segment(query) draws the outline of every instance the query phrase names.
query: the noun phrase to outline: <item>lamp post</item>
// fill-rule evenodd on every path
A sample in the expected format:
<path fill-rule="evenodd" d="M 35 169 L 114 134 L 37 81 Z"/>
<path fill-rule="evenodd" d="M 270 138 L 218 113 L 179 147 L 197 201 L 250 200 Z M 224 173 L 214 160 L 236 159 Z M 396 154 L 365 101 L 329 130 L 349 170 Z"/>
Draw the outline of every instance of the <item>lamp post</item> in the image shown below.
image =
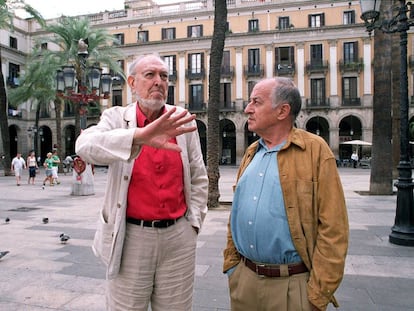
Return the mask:
<path fill-rule="evenodd" d="M 362 14 L 361 16 L 370 35 L 374 29 L 378 29 L 386 33 L 400 33 L 400 158 L 398 168 L 399 175 L 398 180 L 395 184 L 397 188 L 397 202 L 395 220 L 389 239 L 390 243 L 407 246 L 414 246 L 414 218 L 413 191 L 412 170 L 409 153 L 409 119 L 408 110 L 409 106 L 408 97 L 407 54 L 407 32 L 410 27 L 414 25 L 414 20 L 407 17 L 407 13 L 414 9 L 411 3 L 404 0 L 399 1 L 398 13 L 389 20 L 380 20 L 380 0 L 360 0 Z"/>
<path fill-rule="evenodd" d="M 56 77 L 56 91 L 58 96 L 74 103 L 75 109 L 79 114 L 80 119 L 79 125 L 81 130 L 86 129 L 87 125 L 87 107 L 90 102 L 98 101 L 101 99 L 108 99 L 111 91 L 112 82 L 112 78 L 110 74 L 103 74 L 102 69 L 96 66 L 87 67 L 87 60 L 89 55 L 88 50 L 88 39 L 80 39 L 78 42 L 78 50 L 79 72 L 76 72 L 75 66 L 71 65 L 62 66 L 57 72 Z M 72 195 L 89 195 L 94 193 L 93 186 L 93 179 L 91 166 L 78 159 L 75 163 L 82 163 L 78 165 L 84 169 L 75 173 L 72 188 Z"/>

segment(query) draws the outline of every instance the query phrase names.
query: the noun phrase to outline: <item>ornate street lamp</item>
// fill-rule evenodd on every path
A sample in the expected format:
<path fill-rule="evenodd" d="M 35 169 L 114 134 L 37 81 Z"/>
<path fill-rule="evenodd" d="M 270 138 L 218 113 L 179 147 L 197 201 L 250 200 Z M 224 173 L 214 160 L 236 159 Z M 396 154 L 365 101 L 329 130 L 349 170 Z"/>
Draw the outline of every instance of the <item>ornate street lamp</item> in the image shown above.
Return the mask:
<path fill-rule="evenodd" d="M 414 246 L 414 218 L 413 191 L 412 170 L 409 153 L 409 119 L 408 110 L 409 106 L 408 95 L 407 54 L 407 32 L 414 23 L 413 19 L 408 19 L 407 14 L 413 9 L 411 2 L 406 3 L 406 0 L 400 0 L 397 15 L 388 20 L 380 20 L 380 0 L 360 0 L 362 14 L 361 16 L 370 35 L 374 29 L 378 29 L 386 33 L 400 33 L 400 158 L 398 166 L 399 175 L 398 180 L 395 184 L 397 188 L 397 202 L 395 220 L 389 239 L 390 243 L 407 246 Z"/>
<path fill-rule="evenodd" d="M 88 57 L 87 44 L 87 40 L 80 39 L 78 43 L 78 54 L 80 65 L 80 85 L 76 78 L 77 74 L 74 66 L 62 66 L 62 69 L 57 71 L 56 78 L 56 91 L 58 96 L 76 103 L 79 103 L 81 120 L 81 129 L 86 129 L 86 108 L 89 102 L 98 101 L 101 99 L 108 99 L 111 92 L 112 82 L 112 78 L 110 74 L 102 74 L 102 69 L 96 66 L 86 67 L 86 61 Z"/>

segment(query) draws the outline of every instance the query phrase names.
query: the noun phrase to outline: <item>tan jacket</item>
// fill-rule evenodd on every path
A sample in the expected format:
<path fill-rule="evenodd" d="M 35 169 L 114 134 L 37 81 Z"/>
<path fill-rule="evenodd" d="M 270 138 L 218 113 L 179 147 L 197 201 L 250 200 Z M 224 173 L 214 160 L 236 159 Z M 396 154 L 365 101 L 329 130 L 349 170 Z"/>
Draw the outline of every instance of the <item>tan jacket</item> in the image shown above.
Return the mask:
<path fill-rule="evenodd" d="M 141 147 L 131 148 L 134 133 L 137 126 L 136 113 L 136 103 L 123 107 L 115 107 L 105 110 L 98 125 L 86 129 L 78 138 L 76 142 L 76 152 L 81 158 L 90 163 L 108 165 L 108 172 L 106 189 L 97 229 L 93 244 L 93 250 L 96 256 L 100 257 L 107 266 L 107 278 L 114 278 L 119 271 L 126 226 L 126 220 L 127 194 L 135 158 L 137 157 Z M 200 228 L 207 212 L 208 179 L 201 151 L 198 131 L 176 136 L 177 144 L 182 148 L 181 157 L 183 165 L 184 187 L 184 192 L 187 205 L 186 217 L 193 227 Z M 184 110 L 179 106 L 175 114 Z M 173 106 L 166 105 L 167 110 Z M 195 120 L 190 125 L 195 126 Z"/>
<path fill-rule="evenodd" d="M 280 179 L 289 227 L 294 245 L 300 256 L 310 271 L 310 278 L 308 284 L 308 293 L 309 301 L 322 310 L 326 310 L 327 305 L 330 301 L 337 307 L 337 303 L 333 295 L 342 280 L 348 244 L 349 227 L 343 190 L 336 166 L 336 161 L 329 147 L 320 137 L 299 129 L 293 128 L 290 133 L 286 144 L 278 153 L 278 160 Z M 224 251 L 224 272 L 240 262 L 240 258 L 232 240 L 230 223 L 228 223 L 227 247 Z M 248 147 L 242 160 L 237 177 L 237 181 L 253 158 L 257 149 L 258 141 Z"/>

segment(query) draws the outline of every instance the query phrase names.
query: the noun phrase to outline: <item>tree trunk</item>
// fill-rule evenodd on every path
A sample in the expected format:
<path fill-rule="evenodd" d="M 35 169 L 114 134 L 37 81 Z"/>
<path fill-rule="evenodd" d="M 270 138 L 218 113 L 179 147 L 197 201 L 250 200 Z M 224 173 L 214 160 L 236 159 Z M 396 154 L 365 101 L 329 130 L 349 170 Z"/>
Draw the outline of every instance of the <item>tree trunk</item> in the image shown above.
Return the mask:
<path fill-rule="evenodd" d="M 215 208 L 219 207 L 219 200 L 220 194 L 218 185 L 220 176 L 219 167 L 219 120 L 220 98 L 220 82 L 221 68 L 225 39 L 227 20 L 227 4 L 226 0 L 215 0 L 215 10 L 214 29 L 211 46 L 210 68 L 209 83 L 209 100 L 207 114 L 208 120 L 207 143 L 207 170 L 209 182 L 208 208 Z"/>
<path fill-rule="evenodd" d="M 1 59 L 1 53 L 0 56 L 0 129 L 4 155 L 0 155 L 1 157 L 4 170 L 4 176 L 11 176 L 11 165 L 10 144 L 10 138 L 8 122 L 8 118 L 7 99 L 6 90 L 4 81 L 4 77 L 1 68 L 2 68 Z"/>
<path fill-rule="evenodd" d="M 370 194 L 377 195 L 387 195 L 392 194 L 393 189 L 392 182 L 393 157 L 392 156 L 392 124 L 390 121 L 392 115 L 391 110 L 392 104 L 390 99 L 394 97 L 399 97 L 392 93 L 392 88 L 388 87 L 393 82 L 391 78 L 392 66 L 392 36 L 381 31 L 377 30 L 374 37 L 374 49 L 375 53 L 374 60 L 374 87 L 373 110 L 373 135 L 372 154 L 370 184 Z M 381 12 L 387 13 L 391 12 L 392 5 L 391 1 L 381 1 Z M 388 162 L 388 166 L 383 164 Z"/>

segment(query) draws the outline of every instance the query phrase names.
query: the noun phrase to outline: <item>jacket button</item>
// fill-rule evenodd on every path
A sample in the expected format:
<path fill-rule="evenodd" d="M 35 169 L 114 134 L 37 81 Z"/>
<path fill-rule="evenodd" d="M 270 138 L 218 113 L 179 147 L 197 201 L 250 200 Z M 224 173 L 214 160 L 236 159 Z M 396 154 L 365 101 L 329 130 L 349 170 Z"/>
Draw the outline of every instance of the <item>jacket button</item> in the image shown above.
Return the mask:
<path fill-rule="evenodd" d="M 121 204 L 118 203 L 117 206 L 117 208 L 121 208 Z"/>
<path fill-rule="evenodd" d="M 125 182 L 127 179 L 128 181 L 128 176 L 126 174 L 124 177 Z"/>

